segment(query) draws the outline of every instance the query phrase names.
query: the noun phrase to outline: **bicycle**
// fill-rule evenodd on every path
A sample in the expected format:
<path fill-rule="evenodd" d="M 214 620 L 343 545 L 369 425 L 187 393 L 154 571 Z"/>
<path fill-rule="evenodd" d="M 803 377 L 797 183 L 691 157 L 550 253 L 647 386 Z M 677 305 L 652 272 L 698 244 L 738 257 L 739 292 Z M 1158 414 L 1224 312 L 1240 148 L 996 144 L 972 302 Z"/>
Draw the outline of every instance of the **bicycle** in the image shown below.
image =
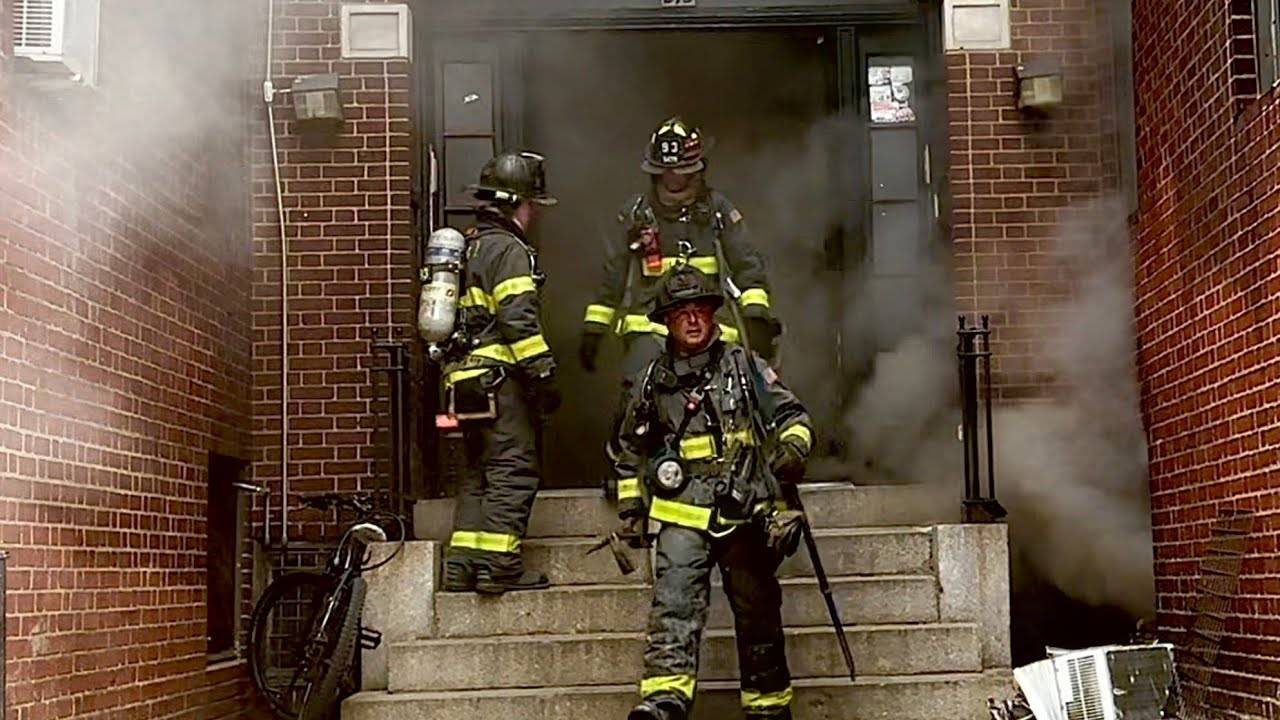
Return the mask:
<path fill-rule="evenodd" d="M 349 509 L 358 515 L 356 522 L 348 526 L 334 551 L 328 556 L 324 572 L 289 571 L 272 581 L 254 608 L 250 621 L 249 656 L 250 677 L 257 691 L 268 701 L 274 714 L 282 720 L 326 720 L 344 698 L 359 686 L 353 672 L 356 647 L 373 650 L 381 644 L 381 633 L 362 626 L 360 620 L 367 589 L 363 574 L 389 563 L 402 549 L 406 534 L 405 520 L 390 512 L 376 511 L 370 495 L 347 496 L 329 493 L 302 498 L 302 505 L 320 510 Z M 368 566 L 368 545 L 388 541 L 387 531 L 373 520 L 392 519 L 399 528 L 397 547 L 384 561 Z M 277 648 L 288 660 L 281 666 L 271 665 Z M 272 643 L 282 641 L 280 649 Z M 301 602 L 294 595 L 303 594 Z"/>

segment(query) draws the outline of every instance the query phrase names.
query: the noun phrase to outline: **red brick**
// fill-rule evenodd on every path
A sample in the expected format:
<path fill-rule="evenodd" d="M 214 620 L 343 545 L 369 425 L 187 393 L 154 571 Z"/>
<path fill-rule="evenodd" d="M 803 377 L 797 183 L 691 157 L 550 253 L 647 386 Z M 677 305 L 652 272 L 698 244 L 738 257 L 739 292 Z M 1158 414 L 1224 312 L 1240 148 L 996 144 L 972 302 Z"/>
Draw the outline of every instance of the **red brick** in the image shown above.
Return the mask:
<path fill-rule="evenodd" d="M 0 301 L 0 418 L 0 471 L 5 473 L 0 535 L 10 555 L 7 613 L 10 619 L 8 710 L 16 718 L 168 718 L 180 713 L 207 719 L 244 716 L 235 708 L 248 689 L 243 669 L 206 673 L 204 585 L 205 466 L 209 450 L 248 456 L 251 365 L 248 219 L 225 189 L 243 175 L 236 153 L 243 137 L 200 123 L 171 123 L 174 118 L 201 117 L 207 96 L 145 85 L 154 74 L 132 65 L 163 55 L 191 89 L 214 92 L 209 67 L 237 68 L 232 59 L 202 55 L 217 49 L 145 28 L 156 19 L 104 7 L 104 29 L 154 39 L 139 58 L 125 42 L 104 43 L 103 69 L 112 74 L 110 91 L 95 97 L 91 121 L 58 116 L 6 67 L 9 2 L 0 1 L 0 218 L 0 253 L 5 269 Z"/>
<path fill-rule="evenodd" d="M 1135 48 L 1141 202 L 1136 241 L 1138 356 L 1152 457 L 1153 529 L 1161 626 L 1175 632 L 1191 624 L 1199 567 L 1211 524 L 1221 510 L 1232 508 L 1258 513 L 1236 600 L 1232 605 L 1209 703 L 1242 716 L 1267 716 L 1278 694 L 1275 661 L 1280 635 L 1280 582 L 1274 560 L 1280 533 L 1275 499 L 1274 456 L 1279 437 L 1276 411 L 1277 293 L 1280 229 L 1255 209 L 1280 205 L 1280 184 L 1259 173 L 1280 154 L 1280 103 L 1274 93 L 1259 99 L 1251 78 L 1252 27 L 1222 12 L 1222 3 L 1200 0 L 1173 4 L 1141 0 L 1135 3 Z M 1153 31 L 1166 27 L 1202 28 L 1204 32 L 1179 37 Z M 1235 2 L 1235 10 L 1249 12 L 1249 3 Z"/>

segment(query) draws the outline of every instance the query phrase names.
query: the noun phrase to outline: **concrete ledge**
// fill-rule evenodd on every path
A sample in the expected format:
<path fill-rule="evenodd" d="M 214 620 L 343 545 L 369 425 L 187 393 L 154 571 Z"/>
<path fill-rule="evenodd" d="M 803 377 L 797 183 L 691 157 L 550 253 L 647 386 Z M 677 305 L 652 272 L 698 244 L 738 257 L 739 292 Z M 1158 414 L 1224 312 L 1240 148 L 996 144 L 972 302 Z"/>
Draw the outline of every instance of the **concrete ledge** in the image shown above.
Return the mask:
<path fill-rule="evenodd" d="M 1013 692 L 1014 684 L 1010 671 L 977 673 L 865 678 L 854 683 L 844 678 L 827 678 L 795 681 L 794 717 L 800 720 L 990 720 L 986 700 L 991 697 L 1004 698 Z M 613 686 L 540 688 L 536 689 L 422 693 L 360 693 L 344 701 L 341 720 L 542 720 L 623 718 L 638 699 L 635 681 Z M 738 682 L 700 682 L 692 720 L 722 720 L 740 717 Z"/>
<path fill-rule="evenodd" d="M 438 586 L 440 547 L 436 542 L 406 542 L 399 553 L 388 563 L 366 574 L 368 590 L 362 620 L 364 626 L 383 633 L 380 648 L 362 653 L 362 689 L 367 690 L 382 690 L 388 687 L 388 660 L 392 644 L 434 634 L 435 591 Z M 372 565 L 383 561 L 396 549 L 396 542 L 371 545 Z"/>
<path fill-rule="evenodd" d="M 983 668 L 1003 669 L 1011 667 L 1010 590 L 1010 562 L 1007 525 L 1001 524 L 964 524 L 960 525 L 940 525 L 935 528 L 935 560 L 940 589 L 939 606 L 941 622 L 971 622 L 978 624 L 982 647 Z"/>
<path fill-rule="evenodd" d="M 600 633 L 592 634 L 515 636 L 415 641 L 392 646 L 388 688 L 392 692 L 467 690 L 618 684 L 636 681 L 643 674 L 644 633 Z M 980 644 L 974 624 L 856 626 L 846 631 L 861 676 L 886 676 L 954 672 L 977 672 L 981 670 Z M 844 664 L 834 632 L 827 628 L 787 629 L 787 652 L 792 678 L 828 677 L 844 672 Z M 709 630 L 702 643 L 699 677 L 706 680 L 730 680 L 738 678 L 738 654 L 732 630 Z"/>
<path fill-rule="evenodd" d="M 436 596 L 436 638 L 485 637 L 501 635 L 643 632 L 647 628 L 653 592 L 649 586 L 625 585 L 582 585 L 532 592 L 515 592 L 493 599 L 470 593 L 441 593 Z M 936 622 L 938 618 L 936 581 L 932 576 L 890 576 L 865 578 L 832 578 L 833 594 L 845 623 L 851 625 Z M 815 579 L 791 578 L 782 580 L 784 623 L 789 627 L 827 627 L 830 623 L 828 611 Z M 721 587 L 713 588 L 707 627 L 714 629 L 734 627 L 731 612 Z"/>

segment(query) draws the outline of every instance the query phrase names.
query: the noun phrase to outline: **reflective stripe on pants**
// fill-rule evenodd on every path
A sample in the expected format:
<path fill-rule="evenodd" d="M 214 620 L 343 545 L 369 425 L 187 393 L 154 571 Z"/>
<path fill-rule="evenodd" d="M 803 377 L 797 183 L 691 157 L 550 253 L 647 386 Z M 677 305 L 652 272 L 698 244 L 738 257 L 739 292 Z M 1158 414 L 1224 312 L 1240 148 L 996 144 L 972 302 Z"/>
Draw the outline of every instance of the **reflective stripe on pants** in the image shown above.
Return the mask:
<path fill-rule="evenodd" d="M 781 589 L 775 576 L 781 557 L 767 549 L 766 538 L 758 524 L 744 526 L 724 538 L 713 539 L 706 533 L 674 525 L 662 525 L 657 538 L 654 572 L 654 594 L 648 628 L 641 693 L 644 698 L 668 697 L 688 708 L 698 670 L 698 651 L 706 623 L 710 596 L 712 566 L 719 565 L 730 607 L 734 614 L 744 708 L 749 697 L 754 704 L 746 709 L 753 715 L 771 715 L 783 712 L 791 701 L 789 671 L 787 666 L 781 614 Z M 680 691 L 687 688 L 687 697 Z"/>
<path fill-rule="evenodd" d="M 460 474 L 458 495 L 455 508 L 454 533 L 449 549 L 451 555 L 459 554 L 483 557 L 495 573 L 503 576 L 520 573 L 523 569 L 520 551 L 539 481 L 534 422 L 518 382 L 508 378 L 497 389 L 497 418 L 463 423 L 467 453 L 467 465 Z"/>

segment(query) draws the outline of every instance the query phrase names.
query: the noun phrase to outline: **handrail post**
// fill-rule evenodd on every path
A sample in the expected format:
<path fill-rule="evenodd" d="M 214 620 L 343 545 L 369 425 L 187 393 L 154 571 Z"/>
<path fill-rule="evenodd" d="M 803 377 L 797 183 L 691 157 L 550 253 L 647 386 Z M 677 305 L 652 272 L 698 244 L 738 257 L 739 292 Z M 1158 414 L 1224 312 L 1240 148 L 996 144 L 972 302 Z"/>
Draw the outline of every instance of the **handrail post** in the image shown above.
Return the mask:
<path fill-rule="evenodd" d="M 991 330 L 989 316 L 983 314 L 978 325 L 970 327 L 964 315 L 958 317 L 957 348 L 961 401 L 961 423 L 959 431 L 964 459 L 964 479 L 963 522 L 968 523 L 995 522 L 1006 516 L 1007 512 L 996 499 L 994 464 L 993 406 L 991 361 L 993 356 L 990 343 Z M 980 450 L 980 436 L 985 434 L 987 490 L 984 497 L 982 486 L 982 454 Z M 979 403 L 983 405 L 984 427 L 979 427 Z M 980 363 L 982 382 L 978 381 Z"/>

